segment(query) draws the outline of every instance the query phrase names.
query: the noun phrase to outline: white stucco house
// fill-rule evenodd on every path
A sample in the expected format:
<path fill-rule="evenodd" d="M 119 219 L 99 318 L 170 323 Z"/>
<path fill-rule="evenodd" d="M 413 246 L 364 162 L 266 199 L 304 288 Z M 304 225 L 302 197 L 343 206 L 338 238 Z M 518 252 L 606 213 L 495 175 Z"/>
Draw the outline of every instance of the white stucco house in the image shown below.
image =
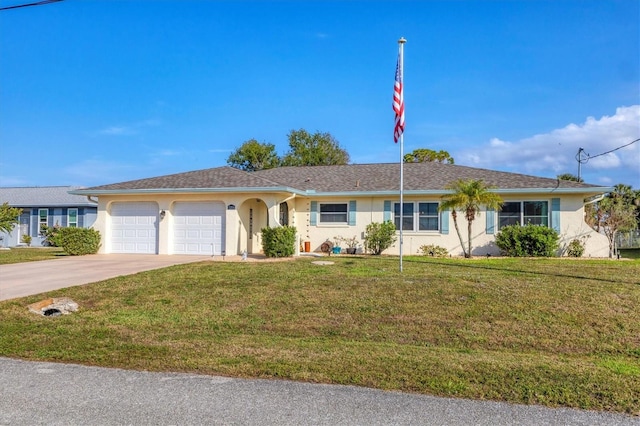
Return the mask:
<path fill-rule="evenodd" d="M 227 166 L 73 190 L 70 194 L 98 197 L 98 212 L 94 226 L 102 235 L 101 253 L 189 254 L 230 255 L 262 252 L 261 229 L 267 226 L 291 225 L 297 228 L 302 250 L 306 246 L 317 252 L 322 243 L 337 236 L 355 237 L 362 243 L 366 226 L 372 222 L 403 221 L 403 254 L 416 254 L 422 245 L 433 244 L 444 247 L 453 255 L 462 255 L 462 249 L 452 223 L 451 212 L 438 212 L 438 206 L 448 184 L 457 179 L 481 179 L 506 201 L 501 211 L 483 211 L 473 224 L 473 255 L 500 254 L 494 243 L 496 233 L 505 225 L 533 223 L 551 227 L 559 231 L 562 247 L 574 238 L 587 237 L 585 256 L 605 257 L 609 254 L 606 238 L 592 230 L 584 221 L 584 200 L 608 192 L 613 188 L 568 181 L 440 163 L 409 163 L 404 165 L 404 208 L 399 206 L 399 182 L 400 164 L 359 164 L 336 166 L 284 167 L 247 173 Z M 384 253 L 397 254 L 399 250 L 397 243 Z"/>

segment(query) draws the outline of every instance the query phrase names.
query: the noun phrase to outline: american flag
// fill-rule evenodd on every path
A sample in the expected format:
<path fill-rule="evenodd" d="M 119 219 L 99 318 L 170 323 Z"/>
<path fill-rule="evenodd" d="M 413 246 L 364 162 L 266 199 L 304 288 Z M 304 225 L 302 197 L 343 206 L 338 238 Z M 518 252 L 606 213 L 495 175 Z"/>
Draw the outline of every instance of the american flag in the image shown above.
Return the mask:
<path fill-rule="evenodd" d="M 393 109 L 395 113 L 394 142 L 397 143 L 404 130 L 405 123 L 404 110 L 403 88 L 401 62 L 401 58 L 399 54 L 396 68 L 393 101 Z"/>

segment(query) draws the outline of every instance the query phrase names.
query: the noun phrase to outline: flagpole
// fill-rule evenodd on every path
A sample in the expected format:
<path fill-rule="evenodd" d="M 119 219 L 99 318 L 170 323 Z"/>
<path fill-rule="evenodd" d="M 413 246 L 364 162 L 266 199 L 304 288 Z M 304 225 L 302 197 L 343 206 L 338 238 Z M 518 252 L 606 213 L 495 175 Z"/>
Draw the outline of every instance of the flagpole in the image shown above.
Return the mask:
<path fill-rule="evenodd" d="M 403 272 L 403 208 L 404 204 L 403 201 L 404 195 L 403 184 L 404 178 L 403 174 L 404 164 L 404 131 L 401 132 L 399 141 L 400 143 L 400 209 L 399 232 L 399 271 Z M 404 81 L 403 76 L 404 72 L 403 55 L 403 48 L 406 41 L 403 36 L 398 40 L 399 48 L 399 55 L 398 59 L 399 63 L 400 80 L 403 86 L 401 95 L 402 99 L 401 100 L 403 108 L 402 114 L 404 120 Z"/>

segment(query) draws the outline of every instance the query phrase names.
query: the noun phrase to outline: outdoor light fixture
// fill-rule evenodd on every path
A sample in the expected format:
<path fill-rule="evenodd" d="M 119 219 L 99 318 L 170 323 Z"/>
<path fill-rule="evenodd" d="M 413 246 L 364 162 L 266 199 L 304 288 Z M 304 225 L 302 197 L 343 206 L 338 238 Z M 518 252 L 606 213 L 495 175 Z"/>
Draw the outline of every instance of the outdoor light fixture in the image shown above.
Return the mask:
<path fill-rule="evenodd" d="M 166 214 L 165 210 L 161 210 L 159 214 L 160 218 L 160 220 L 164 219 L 164 218 Z"/>

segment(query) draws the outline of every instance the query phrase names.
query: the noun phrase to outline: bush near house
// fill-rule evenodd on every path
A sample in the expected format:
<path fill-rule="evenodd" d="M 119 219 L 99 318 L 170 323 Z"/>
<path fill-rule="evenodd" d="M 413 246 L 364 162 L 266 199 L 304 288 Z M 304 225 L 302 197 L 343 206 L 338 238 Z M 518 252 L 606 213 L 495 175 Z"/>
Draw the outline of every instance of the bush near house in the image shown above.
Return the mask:
<path fill-rule="evenodd" d="M 65 252 L 70 255 L 80 255 L 95 254 L 99 250 L 101 237 L 99 231 L 89 228 L 60 228 L 56 238 L 56 243 L 60 245 Z"/>
<path fill-rule="evenodd" d="M 54 226 L 50 227 L 46 225 L 41 225 L 41 233 L 44 237 L 43 245 L 53 247 L 60 247 L 59 237 L 61 228 L 60 224 L 55 224 Z"/>
<path fill-rule="evenodd" d="M 551 257 L 555 256 L 559 246 L 559 238 L 558 234 L 554 229 L 543 226 L 528 224 L 524 226 L 516 225 L 505 226 L 496 236 L 496 244 L 500 249 L 503 255 L 514 257 Z"/>
<path fill-rule="evenodd" d="M 263 247 L 263 251 L 267 257 L 289 257 L 293 255 L 295 251 L 296 227 L 286 226 L 272 228 L 268 227 L 262 229 Z"/>
<path fill-rule="evenodd" d="M 386 249 L 395 243 L 396 239 L 395 234 L 396 231 L 394 222 L 389 221 L 385 221 L 387 222 L 379 223 L 374 222 L 366 226 L 365 241 L 364 246 L 367 251 L 368 252 L 374 255 L 379 255 Z"/>

